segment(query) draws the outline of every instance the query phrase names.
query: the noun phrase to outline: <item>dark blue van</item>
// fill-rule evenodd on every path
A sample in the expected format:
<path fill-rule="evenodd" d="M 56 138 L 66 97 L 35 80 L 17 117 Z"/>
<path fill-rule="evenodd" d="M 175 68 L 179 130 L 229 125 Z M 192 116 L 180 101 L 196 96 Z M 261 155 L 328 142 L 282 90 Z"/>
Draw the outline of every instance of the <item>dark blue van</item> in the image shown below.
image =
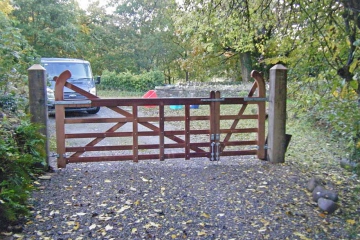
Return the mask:
<path fill-rule="evenodd" d="M 46 70 L 46 76 L 48 85 L 47 90 L 47 94 L 48 110 L 50 114 L 54 113 L 55 108 L 54 101 L 54 90 L 55 84 L 54 77 L 59 75 L 66 70 L 69 70 L 71 73 L 71 78 L 67 80 L 67 81 L 88 92 L 94 95 L 97 95 L 96 84 L 100 83 L 100 76 L 94 79 L 91 68 L 90 63 L 87 61 L 79 59 L 67 58 L 41 58 L 41 64 Z M 87 98 L 81 94 L 77 93 L 70 89 L 65 87 L 64 90 L 64 100 L 86 100 Z M 90 114 L 96 114 L 101 109 L 98 107 L 91 108 L 66 108 L 65 111 L 70 112 L 74 112 L 85 111 Z"/>

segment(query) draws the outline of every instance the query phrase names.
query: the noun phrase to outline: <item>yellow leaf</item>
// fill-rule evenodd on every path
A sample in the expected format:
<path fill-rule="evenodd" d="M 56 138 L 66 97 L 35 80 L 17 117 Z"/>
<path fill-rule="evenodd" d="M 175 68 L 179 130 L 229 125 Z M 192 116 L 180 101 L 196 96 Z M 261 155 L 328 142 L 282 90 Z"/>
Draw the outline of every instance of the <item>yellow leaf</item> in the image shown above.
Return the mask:
<path fill-rule="evenodd" d="M 201 217 L 202 216 L 206 218 L 209 218 L 211 216 L 209 214 L 205 213 L 201 213 Z"/>
<path fill-rule="evenodd" d="M 206 232 L 202 231 L 198 231 L 197 234 L 199 236 L 206 236 Z"/>
<path fill-rule="evenodd" d="M 355 220 L 351 219 L 346 220 L 347 223 L 351 225 L 354 225 L 356 223 Z"/>
<path fill-rule="evenodd" d="M 137 228 L 132 228 L 131 233 L 133 234 L 137 233 Z"/>
<path fill-rule="evenodd" d="M 74 230 L 78 230 L 80 226 L 80 223 L 79 222 L 75 222 L 75 224 L 73 228 Z"/>
<path fill-rule="evenodd" d="M 174 234 L 172 234 L 171 237 L 173 239 L 175 239 L 177 236 Z"/>
<path fill-rule="evenodd" d="M 108 183 L 110 183 L 112 181 L 107 179 L 103 182 Z"/>
<path fill-rule="evenodd" d="M 294 232 L 294 235 L 298 236 L 301 240 L 310 240 L 312 239 L 308 238 L 302 234 L 298 232 Z"/>
<path fill-rule="evenodd" d="M 134 205 L 138 206 L 140 204 L 140 200 L 138 200 L 134 202 Z"/>

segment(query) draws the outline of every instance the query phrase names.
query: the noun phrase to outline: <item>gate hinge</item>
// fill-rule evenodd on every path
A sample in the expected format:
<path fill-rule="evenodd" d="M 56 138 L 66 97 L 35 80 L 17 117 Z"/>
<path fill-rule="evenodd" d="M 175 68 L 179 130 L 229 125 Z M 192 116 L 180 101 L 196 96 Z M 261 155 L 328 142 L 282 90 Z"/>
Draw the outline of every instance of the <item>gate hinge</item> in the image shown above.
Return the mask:
<path fill-rule="evenodd" d="M 202 102 L 220 102 L 225 101 L 225 98 L 213 98 L 215 99 L 211 98 L 207 98 L 205 99 L 201 99 Z"/>
<path fill-rule="evenodd" d="M 263 98 L 257 97 L 244 97 L 244 101 L 250 102 L 248 101 L 255 102 L 268 102 L 269 100 L 269 98 L 267 97 Z"/>
<path fill-rule="evenodd" d="M 264 145 L 264 149 L 271 149 L 267 146 L 269 145 Z M 257 149 L 259 149 L 259 146 L 254 147 Z"/>
<path fill-rule="evenodd" d="M 219 141 L 220 139 L 220 134 L 211 134 L 211 140 L 214 141 Z"/>

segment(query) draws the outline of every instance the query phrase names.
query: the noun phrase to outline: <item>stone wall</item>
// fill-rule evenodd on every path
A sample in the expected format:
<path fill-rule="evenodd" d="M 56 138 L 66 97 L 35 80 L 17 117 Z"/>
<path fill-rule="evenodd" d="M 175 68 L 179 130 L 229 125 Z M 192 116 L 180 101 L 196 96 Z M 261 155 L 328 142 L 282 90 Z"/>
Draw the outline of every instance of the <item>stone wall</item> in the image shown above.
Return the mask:
<path fill-rule="evenodd" d="M 252 83 L 246 84 L 220 84 L 216 82 L 215 83 L 209 82 L 205 83 L 199 82 L 193 82 L 195 83 L 189 82 L 191 83 L 173 85 L 159 86 L 156 87 L 155 90 L 159 98 L 166 97 L 209 97 L 210 92 L 219 90 L 222 97 L 242 97 L 246 96 L 250 89 L 251 89 Z"/>

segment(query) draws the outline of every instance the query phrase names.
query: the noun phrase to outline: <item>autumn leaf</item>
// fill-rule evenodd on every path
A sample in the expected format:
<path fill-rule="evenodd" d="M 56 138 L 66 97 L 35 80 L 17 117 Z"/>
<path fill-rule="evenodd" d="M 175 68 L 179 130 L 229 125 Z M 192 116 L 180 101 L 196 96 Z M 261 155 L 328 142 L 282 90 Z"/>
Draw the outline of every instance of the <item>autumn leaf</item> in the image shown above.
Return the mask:
<path fill-rule="evenodd" d="M 207 218 L 211 217 L 210 216 L 209 214 L 205 213 L 201 213 L 200 216 Z"/>
<path fill-rule="evenodd" d="M 351 225 L 355 225 L 356 221 L 352 219 L 349 219 L 345 221 L 347 222 L 347 223 Z"/>
<path fill-rule="evenodd" d="M 113 226 L 109 225 L 106 225 L 105 230 L 108 231 L 113 229 Z"/>
<path fill-rule="evenodd" d="M 79 222 L 75 222 L 73 229 L 76 230 L 78 230 L 80 226 L 80 223 Z"/>
<path fill-rule="evenodd" d="M 91 224 L 93 225 L 89 226 L 89 230 L 92 230 L 96 228 L 96 224 Z"/>
<path fill-rule="evenodd" d="M 206 236 L 206 232 L 204 231 L 198 231 L 197 234 L 199 236 Z"/>
<path fill-rule="evenodd" d="M 298 232 L 294 232 L 294 235 L 297 236 L 302 240 L 310 240 L 312 239 L 308 238 L 302 234 Z"/>

